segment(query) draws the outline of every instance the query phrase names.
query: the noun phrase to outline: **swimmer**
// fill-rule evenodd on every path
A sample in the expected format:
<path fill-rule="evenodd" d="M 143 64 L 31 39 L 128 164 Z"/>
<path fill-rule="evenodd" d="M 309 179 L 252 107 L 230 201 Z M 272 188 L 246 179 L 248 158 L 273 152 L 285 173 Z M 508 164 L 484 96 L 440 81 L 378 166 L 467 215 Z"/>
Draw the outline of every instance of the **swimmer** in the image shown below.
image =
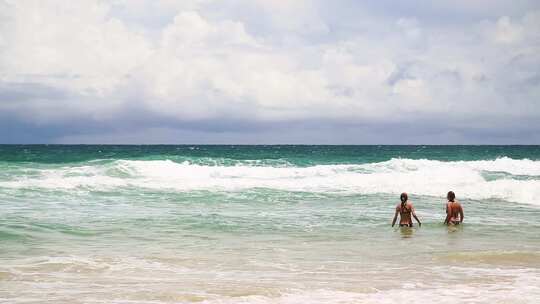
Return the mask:
<path fill-rule="evenodd" d="M 408 197 L 407 193 L 402 193 L 400 197 L 400 203 L 396 206 L 395 213 L 392 223 L 393 228 L 395 224 L 399 213 L 400 217 L 400 221 L 399 226 L 402 227 L 413 227 L 413 224 L 411 216 L 412 215 L 421 227 L 421 223 L 415 213 L 414 207 L 412 203 L 408 201 Z"/>
<path fill-rule="evenodd" d="M 461 205 L 455 198 L 455 194 L 453 191 L 449 191 L 447 195 L 448 203 L 447 201 L 446 208 L 446 213 L 447 215 L 444 223 L 447 225 L 458 225 L 463 222 L 464 216 L 464 214 L 463 209 Z"/>

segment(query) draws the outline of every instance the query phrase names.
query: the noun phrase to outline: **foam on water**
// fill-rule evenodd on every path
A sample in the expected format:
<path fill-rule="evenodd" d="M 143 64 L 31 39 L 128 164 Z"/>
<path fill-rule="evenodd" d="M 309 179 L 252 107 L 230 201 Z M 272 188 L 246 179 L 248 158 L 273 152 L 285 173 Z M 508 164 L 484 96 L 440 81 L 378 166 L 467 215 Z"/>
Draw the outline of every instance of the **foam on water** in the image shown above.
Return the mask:
<path fill-rule="evenodd" d="M 312 288 L 304 277 L 287 276 L 283 274 L 256 272 L 248 278 L 242 276 L 241 265 L 236 265 L 232 271 L 221 273 L 215 269 L 205 267 L 201 268 L 199 264 L 179 265 L 170 261 L 129 257 L 103 257 L 67 256 L 23 259 L 0 267 L 0 278 L 5 277 L 4 287 L 23 286 L 27 287 L 6 294 L 11 303 L 26 303 L 28 299 L 43 303 L 71 303 L 81 301 L 85 303 L 190 303 L 194 302 L 210 304 L 257 303 L 401 303 L 406 299 L 415 303 L 535 303 L 540 296 L 540 274 L 537 268 L 462 267 L 441 265 L 435 266 L 411 266 L 400 271 L 396 269 L 390 284 L 381 284 L 381 279 L 388 280 L 383 272 L 379 278 L 372 273 L 348 272 L 348 280 L 355 284 L 342 284 L 332 281 L 332 276 L 326 277 L 328 284 L 323 288 Z M 49 297 L 43 298 L 43 290 L 52 289 Z M 260 283 L 257 279 L 264 278 Z"/>
<path fill-rule="evenodd" d="M 335 304 L 339 303 L 402 303 L 407 300 L 416 303 L 536 303 L 540 295 L 540 280 L 537 272 L 524 270 L 505 270 L 505 276 L 499 276 L 491 271 L 480 271 L 477 275 L 495 276 L 494 282 L 472 283 L 445 283 L 437 282 L 411 283 L 403 282 L 399 288 L 379 289 L 372 287 L 365 287 L 354 290 L 343 290 L 331 288 L 325 289 L 296 289 L 292 288 L 279 291 L 267 291 L 254 287 L 244 286 L 244 295 L 217 294 L 213 292 L 195 291 L 188 292 L 177 288 L 181 281 L 172 278 L 168 281 L 163 278 L 156 279 L 148 278 L 135 284 L 136 290 L 126 291 L 121 283 L 105 285 L 99 281 L 93 283 L 93 286 L 99 287 L 102 292 L 93 296 L 92 285 L 87 286 L 84 281 L 78 282 L 73 280 L 73 276 L 67 276 L 59 280 L 41 280 L 34 274 L 27 286 L 34 286 L 39 288 L 20 291 L 17 298 L 11 298 L 12 303 L 25 303 L 27 299 L 37 300 L 42 303 L 70 303 L 80 301 L 87 303 L 189 303 L 221 304 L 256 303 L 264 304 L 269 303 L 285 304 L 316 303 Z M 55 297 L 44 299 L 40 297 L 39 291 L 47 287 L 56 287 Z M 136 272 L 134 270 L 130 275 L 117 278 L 121 282 L 130 282 Z"/>
<path fill-rule="evenodd" d="M 218 303 L 222 304 L 229 303 L 281 303 L 285 304 L 300 303 L 399 303 L 410 301 L 417 303 L 536 303 L 540 295 L 540 278 L 537 270 L 519 269 L 498 269 L 451 267 L 436 267 L 430 272 L 435 273 L 439 272 L 443 274 L 450 273 L 449 281 L 458 282 L 461 275 L 463 283 L 450 283 L 437 280 L 411 283 L 404 280 L 400 288 L 381 289 L 367 287 L 360 291 L 348 291 L 327 289 L 294 291 L 285 293 L 277 297 L 251 296 L 236 298 L 208 300 L 203 302 L 209 304 Z M 453 273 L 457 278 L 451 278 Z"/>
<path fill-rule="evenodd" d="M 129 160 L 118 160 L 109 163 L 36 169 L 38 173 L 12 175 L 10 179 L 0 182 L 0 187 L 9 188 L 40 188 L 60 190 L 80 189 L 85 190 L 98 190 L 128 187 L 145 188 L 167 191 L 184 191 L 199 190 L 222 191 L 235 191 L 253 188 L 266 188 L 293 191 L 352 193 L 365 194 L 388 193 L 394 194 L 406 191 L 417 195 L 442 196 L 450 189 L 456 191 L 461 198 L 478 199 L 497 199 L 526 204 L 540 205 L 536 198 L 540 196 L 540 161 L 500 158 L 492 161 L 466 161 L 446 162 L 430 160 L 392 159 L 388 161 L 376 163 L 341 165 L 319 165 L 308 167 L 297 167 L 291 166 L 281 167 L 239 164 L 232 166 L 213 166 L 193 164 L 186 162 L 178 163 L 168 160 L 145 161 Z M 491 173 L 491 178 L 485 177 Z"/>
<path fill-rule="evenodd" d="M 23 303 L 361 303 L 536 303 L 540 297 L 539 203 L 534 200 L 540 195 L 540 150 L 536 147 L 244 147 L 202 147 L 198 153 L 186 152 L 187 148 L 177 147 L 30 147 L 34 156 L 21 158 L 22 148 L 4 148 L 0 177 L 0 303 Z M 397 193 L 411 192 L 423 225 L 412 229 L 391 228 L 390 222 Z M 442 225 L 444 194 L 453 189 L 466 205 L 466 224 L 451 230 Z M 519 206 L 506 201 L 530 204 Z"/>
<path fill-rule="evenodd" d="M 275 298 L 271 297 L 255 296 L 239 298 L 225 299 L 218 299 L 200 302 L 207 304 L 212 304 L 217 303 L 221 304 L 254 303 L 267 304 L 265 303 L 286 304 L 309 303 L 317 304 L 322 303 L 328 304 L 341 303 L 384 304 L 409 302 L 418 303 L 519 303 L 535 303 L 540 295 L 539 289 L 531 286 L 527 279 L 521 279 L 510 285 L 506 284 L 498 284 L 493 286 L 485 285 L 471 286 L 463 284 L 459 285 L 437 287 L 433 288 L 421 286 L 404 286 L 404 288 L 370 293 L 359 293 L 329 290 L 320 290 L 308 292 L 289 293 Z"/>

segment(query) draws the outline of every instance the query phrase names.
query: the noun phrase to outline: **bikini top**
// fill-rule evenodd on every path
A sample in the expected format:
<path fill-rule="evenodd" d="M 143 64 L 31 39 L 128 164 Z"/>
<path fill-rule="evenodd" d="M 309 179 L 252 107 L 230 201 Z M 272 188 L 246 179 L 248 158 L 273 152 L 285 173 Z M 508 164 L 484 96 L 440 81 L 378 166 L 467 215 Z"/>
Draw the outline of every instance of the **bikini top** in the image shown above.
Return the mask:
<path fill-rule="evenodd" d="M 400 214 L 401 213 L 411 213 L 411 209 L 409 208 L 407 208 L 407 204 L 405 203 L 404 205 L 403 203 L 399 205 Z"/>

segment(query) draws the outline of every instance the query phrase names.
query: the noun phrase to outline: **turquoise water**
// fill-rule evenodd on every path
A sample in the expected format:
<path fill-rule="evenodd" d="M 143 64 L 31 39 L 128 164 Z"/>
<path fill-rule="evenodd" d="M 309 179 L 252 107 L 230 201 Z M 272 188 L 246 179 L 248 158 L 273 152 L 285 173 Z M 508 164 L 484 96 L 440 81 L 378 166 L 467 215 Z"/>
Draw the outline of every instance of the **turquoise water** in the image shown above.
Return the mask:
<path fill-rule="evenodd" d="M 416 302 L 535 303 L 540 299 L 540 181 L 540 146 L 83 146 L 7 145 L 0 148 L 0 302 L 12 303 L 400 303 L 405 297 Z M 395 207 L 402 191 L 408 192 L 423 224 L 421 228 L 403 229 L 389 227 Z M 445 196 L 448 190 L 455 191 L 465 210 L 465 224 L 457 229 L 443 226 Z"/>
<path fill-rule="evenodd" d="M 116 146 L 111 145 L 0 145 L 0 160 L 7 162 L 15 162 L 56 163 L 71 163 L 105 159 L 127 159 L 160 160 L 168 159 L 178 161 L 186 160 L 202 162 L 212 160 L 246 161 L 261 160 L 286 161 L 298 166 L 304 166 L 322 164 L 355 164 L 386 161 L 393 158 L 428 159 L 447 161 L 494 160 L 502 157 L 506 158 L 540 160 L 540 146 L 400 146 L 345 146 L 281 145 L 259 145 L 255 146 L 243 145 L 123 145 Z"/>

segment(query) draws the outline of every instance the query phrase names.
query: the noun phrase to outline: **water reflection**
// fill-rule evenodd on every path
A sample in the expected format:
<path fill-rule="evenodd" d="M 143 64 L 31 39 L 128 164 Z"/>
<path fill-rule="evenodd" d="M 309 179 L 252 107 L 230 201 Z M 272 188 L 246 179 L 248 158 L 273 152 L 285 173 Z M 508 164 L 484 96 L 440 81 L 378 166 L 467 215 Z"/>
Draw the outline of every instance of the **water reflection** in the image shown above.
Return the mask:
<path fill-rule="evenodd" d="M 413 236 L 414 232 L 414 228 L 410 227 L 401 227 L 399 228 L 400 232 L 402 238 L 411 238 Z"/>

